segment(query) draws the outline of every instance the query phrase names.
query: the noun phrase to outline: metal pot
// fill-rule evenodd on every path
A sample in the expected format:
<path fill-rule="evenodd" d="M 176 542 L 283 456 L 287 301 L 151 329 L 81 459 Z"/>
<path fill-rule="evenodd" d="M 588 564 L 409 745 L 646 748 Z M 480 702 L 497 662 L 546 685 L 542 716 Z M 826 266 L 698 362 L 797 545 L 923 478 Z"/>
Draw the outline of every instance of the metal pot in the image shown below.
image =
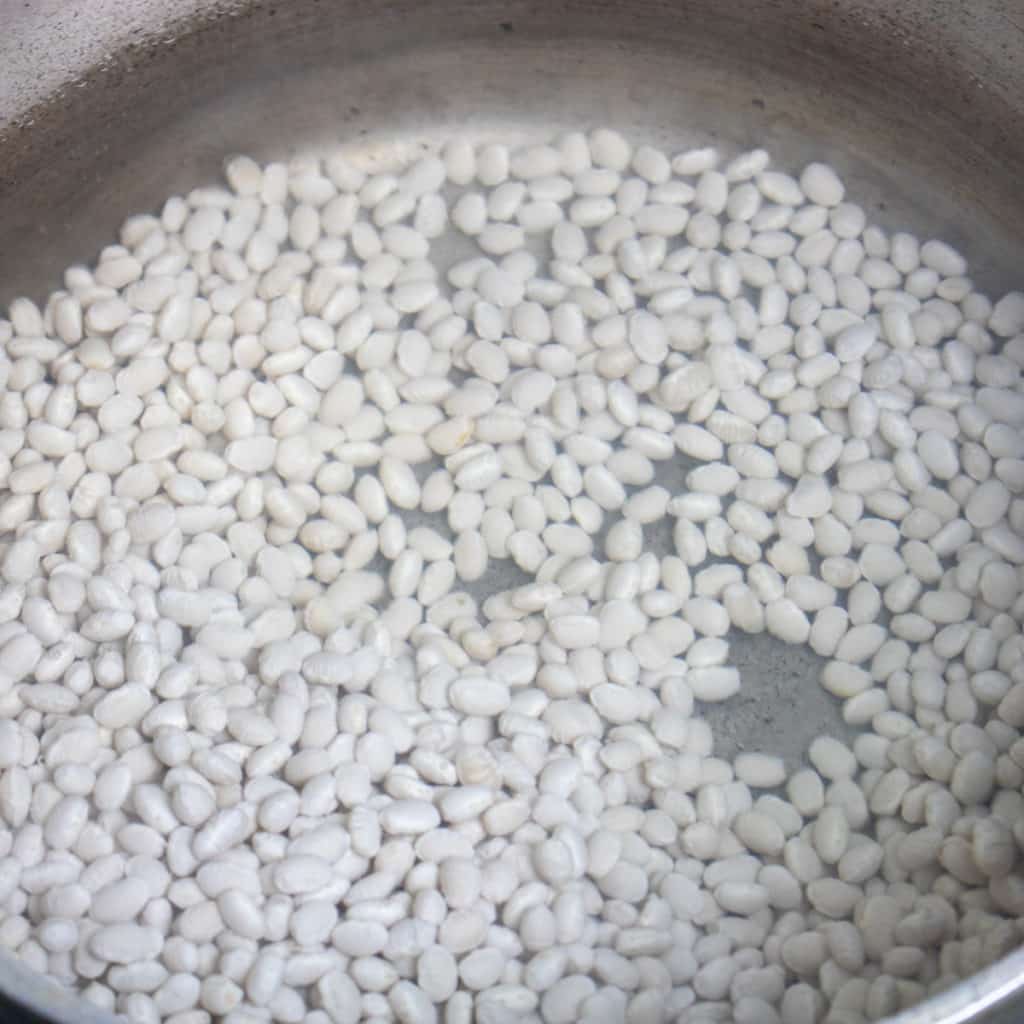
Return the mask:
<path fill-rule="evenodd" d="M 1024 264 L 1024 2 L 1018 0 L 629 0 L 118 0 L 0 0 L 0 304 L 21 293 L 42 298 L 70 262 L 91 261 L 127 214 L 151 208 L 170 193 L 216 179 L 224 155 L 240 151 L 265 158 L 340 139 L 382 152 L 396 141 L 411 147 L 449 131 L 543 136 L 568 125 L 609 124 L 668 145 L 713 141 L 730 148 L 763 143 L 786 165 L 824 156 L 838 167 L 875 222 L 944 238 L 963 248 L 981 285 L 994 293 L 1011 286 Z M 894 1019 L 902 1024 L 1024 1020 L 1024 952 L 1017 952 L 982 973 Z M 85 1022 L 110 1020 L 2 957 L 0 991 L 49 1020 Z"/>

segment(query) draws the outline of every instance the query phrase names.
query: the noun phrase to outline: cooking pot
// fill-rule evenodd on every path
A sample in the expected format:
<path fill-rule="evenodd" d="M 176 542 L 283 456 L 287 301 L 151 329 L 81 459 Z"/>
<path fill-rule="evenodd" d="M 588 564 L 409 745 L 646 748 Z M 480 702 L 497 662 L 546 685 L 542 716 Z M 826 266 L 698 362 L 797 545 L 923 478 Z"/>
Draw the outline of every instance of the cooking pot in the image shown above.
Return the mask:
<path fill-rule="evenodd" d="M 71 262 L 91 262 L 127 214 L 153 208 L 169 194 L 215 180 L 226 154 L 278 157 L 338 141 L 358 145 L 368 160 L 410 151 L 446 134 L 548 136 L 562 127 L 605 124 L 670 147 L 711 143 L 730 149 L 765 144 L 781 164 L 794 168 L 810 158 L 831 160 L 876 224 L 944 238 L 962 248 L 981 287 L 993 293 L 1020 285 L 1024 248 L 1024 0 L 509 0 L 0 0 L 0 305 L 21 293 L 42 299 Z M 1018 951 L 967 981 L 895 1017 L 892 1024 L 1024 1021 L 1024 951 Z M 51 1021 L 92 1023 L 111 1019 L 5 957 L 0 957 L 0 993 L 10 1002 Z"/>

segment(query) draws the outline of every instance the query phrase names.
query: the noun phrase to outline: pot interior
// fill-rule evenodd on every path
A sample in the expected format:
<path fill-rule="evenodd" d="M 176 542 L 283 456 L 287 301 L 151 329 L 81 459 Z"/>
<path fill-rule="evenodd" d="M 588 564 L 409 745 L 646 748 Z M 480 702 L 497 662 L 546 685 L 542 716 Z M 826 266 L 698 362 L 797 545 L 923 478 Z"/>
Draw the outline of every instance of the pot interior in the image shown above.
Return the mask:
<path fill-rule="evenodd" d="M 78 68 L 71 33 L 55 33 L 52 43 L 70 71 L 64 88 L 31 107 L 0 109 L 0 305 L 21 293 L 42 300 L 70 263 L 91 262 L 129 214 L 152 209 L 168 195 L 217 180 L 225 156 L 242 151 L 262 160 L 343 145 L 377 167 L 452 134 L 544 139 L 563 129 L 607 125 L 672 150 L 713 143 L 731 152 L 757 145 L 770 149 L 777 166 L 791 170 L 814 158 L 833 163 L 874 224 L 949 241 L 965 252 L 978 285 L 994 295 L 1018 284 L 1024 260 L 1024 62 L 1018 62 L 1021 29 L 996 1 L 972 5 L 914 0 L 894 6 L 881 0 L 809 5 L 767 0 L 637 0 L 621 5 L 605 0 L 462 0 L 322 3 L 317 0 L 199 6 L 175 0 L 154 13 L 152 29 L 123 39 L 107 18 L 75 30 L 109 34 L 110 54 L 102 63 Z M 737 642 L 735 656 L 746 674 L 789 683 L 764 689 L 752 708 L 725 707 L 710 719 L 718 735 L 799 756 L 811 736 L 843 729 L 835 703 L 813 683 L 816 663 L 791 651 L 781 663 L 756 642 Z M 0 961 L 0 987 L 65 1020 L 88 1018 L 8 964 Z M 807 713 L 794 726 L 791 708 L 798 687 Z M 907 1021 L 954 1020 L 921 1007 Z M 5 47 L 19 47 L 17 12 Z"/>

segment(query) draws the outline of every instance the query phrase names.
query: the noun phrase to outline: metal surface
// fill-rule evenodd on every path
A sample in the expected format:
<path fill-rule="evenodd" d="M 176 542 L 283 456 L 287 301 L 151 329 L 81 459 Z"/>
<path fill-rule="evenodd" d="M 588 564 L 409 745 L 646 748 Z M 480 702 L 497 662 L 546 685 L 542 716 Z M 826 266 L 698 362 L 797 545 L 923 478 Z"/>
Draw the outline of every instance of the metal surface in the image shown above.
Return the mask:
<path fill-rule="evenodd" d="M 91 260 L 127 214 L 152 208 L 170 193 L 216 179 L 224 155 L 242 150 L 264 158 L 343 141 L 370 157 L 452 133 L 546 135 L 566 125 L 611 124 L 634 136 L 675 146 L 713 140 L 729 149 L 765 143 L 784 166 L 813 157 L 832 159 L 875 222 L 947 238 L 963 247 L 981 284 L 994 291 L 1020 282 L 1024 248 L 1024 0 L 532 0 L 7 0 L 0 2 L 0 304 L 17 294 L 46 295 L 69 263 Z M 900 1024 L 1018 1021 L 1024 1019 L 1024 951 L 895 1019 Z M 779 679 L 803 679 L 811 667 L 751 649 L 739 658 L 745 674 L 761 671 L 768 686 L 756 707 L 732 711 L 730 743 L 767 728 L 770 743 L 795 752 L 835 711 L 824 705 L 801 717 L 802 733 L 766 724 L 765 713 L 779 714 Z M 0 990 L 61 1022 L 106 1020 L 5 959 L 0 959 Z"/>

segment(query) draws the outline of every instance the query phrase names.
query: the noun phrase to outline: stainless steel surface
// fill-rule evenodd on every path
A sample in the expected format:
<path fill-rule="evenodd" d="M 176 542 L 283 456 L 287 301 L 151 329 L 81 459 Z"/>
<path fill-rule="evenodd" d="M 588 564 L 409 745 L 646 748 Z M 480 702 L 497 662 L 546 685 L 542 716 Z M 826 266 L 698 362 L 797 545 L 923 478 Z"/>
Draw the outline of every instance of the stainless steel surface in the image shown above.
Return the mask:
<path fill-rule="evenodd" d="M 1024 205 L 1018 185 L 1024 158 L 1024 62 L 1019 61 L 1024 13 L 1020 0 L 841 0 L 629 0 L 390 0 L 289 0 L 221 3 L 207 0 L 1 0 L 0 124 L 19 116 L 30 122 L 5 129 L 0 150 L 0 301 L 19 291 L 40 292 L 70 260 L 90 258 L 126 212 L 148 208 L 173 189 L 216 176 L 223 153 L 242 149 L 262 155 L 337 137 L 499 127 L 552 128 L 559 124 L 606 121 L 669 141 L 714 135 L 738 143 L 765 140 L 788 161 L 823 152 L 836 160 L 880 219 L 938 232 L 963 243 L 987 282 L 1004 285 L 1024 254 Z M 52 101 L 37 102 L 37 79 L 52 87 L 57 68 L 66 84 Z"/>
<path fill-rule="evenodd" d="M 546 135 L 563 126 L 610 123 L 634 136 L 675 146 L 712 140 L 730 149 L 766 143 L 783 165 L 823 156 L 834 161 L 875 222 L 944 237 L 963 246 L 980 283 L 993 291 L 1020 284 L 1024 256 L 1024 2 L 1017 0 L 538 0 L 0 0 L 0 304 L 23 292 L 40 298 L 57 285 L 65 265 L 92 259 L 126 214 L 151 208 L 172 192 L 215 179 L 224 155 L 243 150 L 261 158 L 344 141 L 369 158 L 436 139 L 444 133 Z M 900 1024 L 1024 1021 L 1024 953 L 1018 952 L 985 972 L 895 1019 Z M 107 1019 L 87 1012 L 0 958 L 0 988 L 61 1022 Z M 783 730 L 778 742 L 797 742 Z"/>

